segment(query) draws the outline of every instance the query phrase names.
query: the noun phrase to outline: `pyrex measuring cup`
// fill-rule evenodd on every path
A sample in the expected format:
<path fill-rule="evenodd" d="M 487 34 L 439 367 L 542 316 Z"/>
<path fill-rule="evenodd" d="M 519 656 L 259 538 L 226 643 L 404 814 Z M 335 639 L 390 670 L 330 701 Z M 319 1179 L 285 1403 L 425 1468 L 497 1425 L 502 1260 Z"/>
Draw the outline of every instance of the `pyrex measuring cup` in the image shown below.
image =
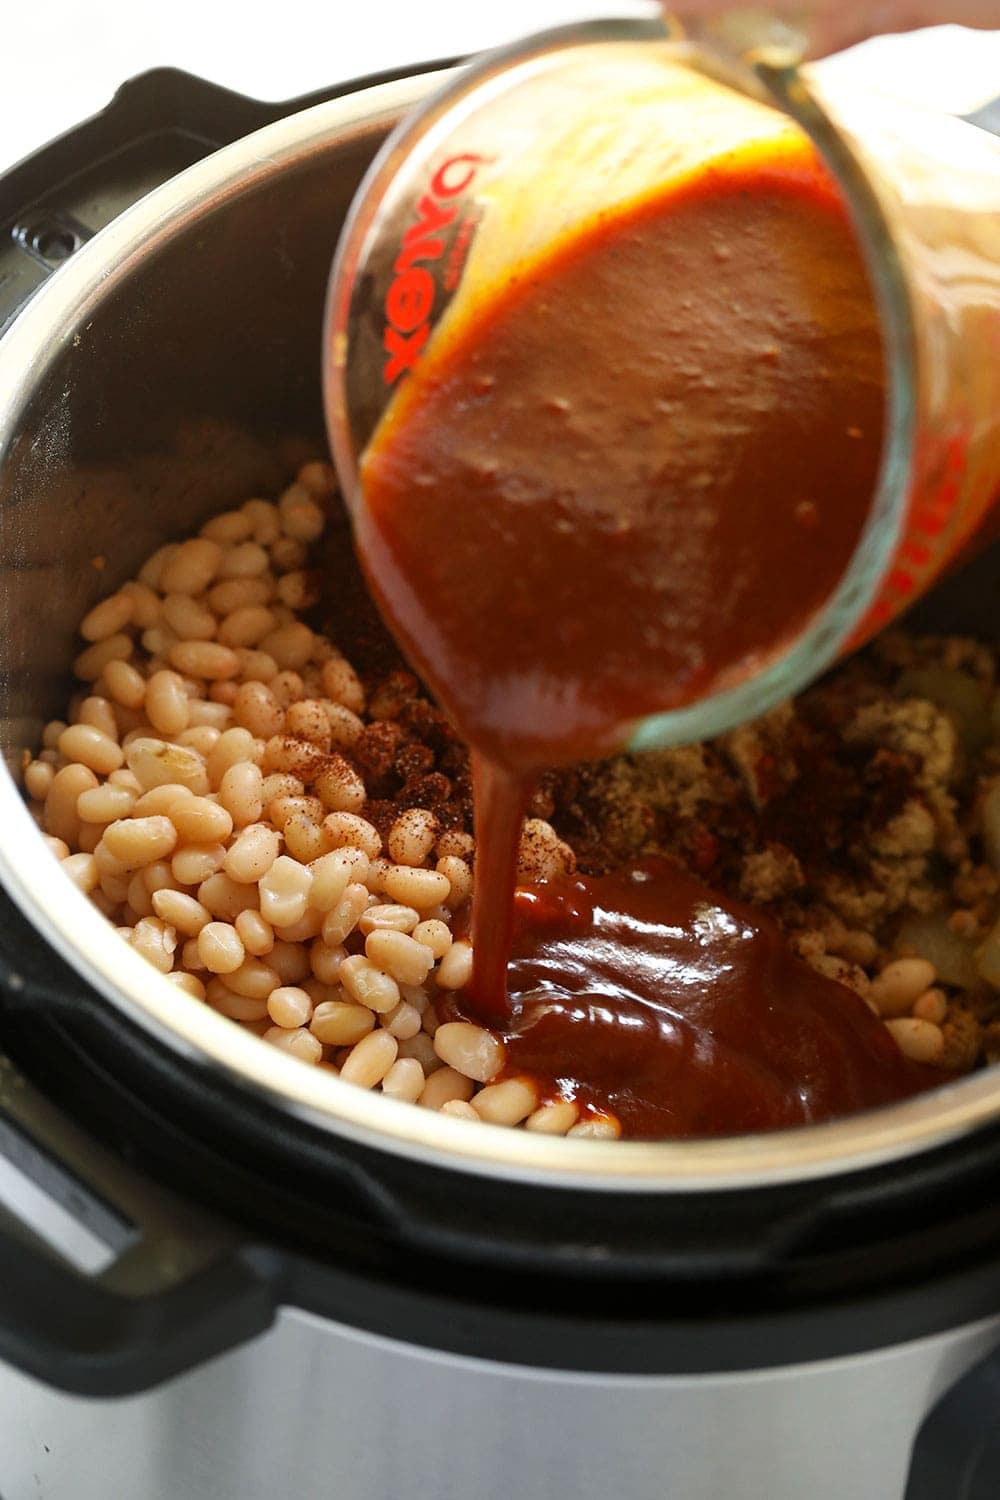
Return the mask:
<path fill-rule="evenodd" d="M 783 699 L 820 672 L 842 650 L 864 641 L 925 589 L 971 535 L 1000 488 L 1000 142 L 970 125 L 852 88 L 848 73 L 822 86 L 810 68 L 794 66 L 794 42 L 781 30 L 764 39 L 733 21 L 688 39 L 655 23 L 611 22 L 567 28 L 484 59 L 402 124 L 383 149 L 362 187 L 344 233 L 332 275 L 324 356 L 327 415 L 334 455 L 349 505 L 361 506 L 358 461 L 408 374 L 483 292 L 516 276 L 568 226 L 599 214 L 612 217 L 653 182 L 697 174 L 725 156 L 761 144 L 792 152 L 810 136 L 842 188 L 865 258 L 882 332 L 887 418 L 878 478 L 861 538 L 836 589 L 794 640 L 737 682 L 690 704 L 643 719 L 634 729 L 631 748 L 682 742 L 717 733 Z"/>

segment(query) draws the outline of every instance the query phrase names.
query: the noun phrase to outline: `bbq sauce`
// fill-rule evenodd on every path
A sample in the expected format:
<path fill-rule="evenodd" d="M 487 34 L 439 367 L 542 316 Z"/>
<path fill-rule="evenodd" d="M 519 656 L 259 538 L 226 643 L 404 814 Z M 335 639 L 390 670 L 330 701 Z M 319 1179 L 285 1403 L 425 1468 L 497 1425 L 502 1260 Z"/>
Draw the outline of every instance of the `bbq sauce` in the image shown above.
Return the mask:
<path fill-rule="evenodd" d="M 589 1113 L 611 1108 L 626 1135 L 650 1138 L 722 1134 L 816 1122 L 900 1098 L 940 1080 L 940 1072 L 905 1060 L 882 1024 L 854 992 L 817 972 L 791 953 L 775 920 L 741 902 L 724 898 L 661 859 L 601 878 L 566 877 L 517 891 L 507 982 L 510 1010 L 505 1029 L 506 1074 L 536 1077 L 545 1100 L 571 1096 Z"/>
<path fill-rule="evenodd" d="M 715 168 L 622 216 L 568 238 L 457 323 L 445 322 L 389 407 L 362 461 L 363 497 L 356 533 L 363 562 L 391 626 L 471 746 L 507 770 L 524 772 L 620 750 L 639 717 L 686 704 L 737 681 L 782 650 L 827 601 L 856 547 L 875 487 L 883 425 L 882 360 L 875 314 L 860 256 L 835 190 L 814 158 Z"/>
<path fill-rule="evenodd" d="M 697 175 L 565 237 L 471 309 L 445 323 L 388 408 L 363 459 L 356 542 L 371 588 L 395 634 L 473 750 L 476 796 L 475 976 L 464 1009 L 500 1031 L 517 1015 L 509 1046 L 510 1065 L 551 1075 L 558 1054 L 573 1058 L 579 1090 L 614 1100 L 630 1133 L 709 1133 L 836 1113 L 907 1092 L 892 1044 L 844 989 L 793 966 L 781 1015 L 790 1025 L 778 1071 L 767 1062 L 779 1029 L 764 986 L 746 1009 L 769 1026 L 727 1020 L 740 1055 L 705 1040 L 740 1003 L 754 963 L 782 971 L 780 938 L 747 937 L 747 963 L 731 964 L 734 942 L 727 924 L 701 932 L 698 964 L 643 962 L 645 937 L 668 930 L 681 898 L 662 874 L 649 882 L 624 878 L 609 908 L 622 918 L 600 978 L 601 1003 L 527 1004 L 531 965 L 575 975 L 572 943 L 519 953 L 507 974 L 519 825 L 541 769 L 621 750 L 637 720 L 735 684 L 786 648 L 829 599 L 858 542 L 876 483 L 883 427 L 882 355 L 875 312 L 860 254 L 834 185 L 806 142 L 796 151 L 721 159 Z M 685 1074 L 685 1106 L 666 1106 L 660 1071 L 674 1089 Z M 572 899 L 598 920 L 589 892 L 580 886 Z"/>

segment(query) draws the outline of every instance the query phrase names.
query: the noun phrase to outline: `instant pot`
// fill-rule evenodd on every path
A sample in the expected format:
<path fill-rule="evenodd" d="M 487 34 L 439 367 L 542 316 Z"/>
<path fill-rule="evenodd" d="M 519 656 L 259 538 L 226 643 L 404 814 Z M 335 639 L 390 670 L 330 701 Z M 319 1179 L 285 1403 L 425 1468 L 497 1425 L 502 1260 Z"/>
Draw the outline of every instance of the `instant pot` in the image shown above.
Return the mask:
<path fill-rule="evenodd" d="M 222 1500 L 549 1497 L 646 1500 L 984 1500 L 1000 1491 L 1000 1073 L 989 1070 L 892 1107 L 818 1127 L 738 1139 L 651 1143 L 558 1139 L 470 1124 L 357 1090 L 273 1050 L 166 982 L 125 945 L 56 868 L 19 798 L 20 753 L 64 703 L 76 621 L 158 544 L 248 493 L 272 493 L 303 454 L 323 450 L 318 348 L 325 284 L 339 228 L 365 167 L 397 118 L 442 79 L 440 70 L 369 83 L 288 114 L 165 70 L 127 84 L 107 111 L 0 180 L 0 507 L 0 708 L 9 771 L 0 782 L 0 1159 L 0 1495 L 5 1500 Z M 923 607 L 932 624 L 996 632 L 996 552 Z"/>

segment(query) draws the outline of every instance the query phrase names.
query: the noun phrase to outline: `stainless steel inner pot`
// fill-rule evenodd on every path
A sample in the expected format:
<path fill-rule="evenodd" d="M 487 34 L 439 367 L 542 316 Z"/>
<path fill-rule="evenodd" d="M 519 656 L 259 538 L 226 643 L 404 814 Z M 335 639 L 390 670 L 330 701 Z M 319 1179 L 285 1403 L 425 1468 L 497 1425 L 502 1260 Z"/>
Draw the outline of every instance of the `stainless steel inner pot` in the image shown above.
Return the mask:
<path fill-rule="evenodd" d="M 287 471 L 288 443 L 322 442 L 319 339 L 327 274 L 344 213 L 371 157 L 394 122 L 445 75 L 434 74 L 378 86 L 323 105 L 268 127 L 183 172 L 130 209 L 76 253 L 24 309 L 0 345 L 0 683 L 4 751 L 10 771 L 0 772 L 0 879 L 33 924 L 117 1010 L 215 1077 L 225 1073 L 251 1092 L 328 1131 L 397 1154 L 526 1181 L 620 1190 L 736 1188 L 831 1175 L 916 1153 L 975 1129 L 1000 1115 L 1000 1074 L 990 1070 L 904 1103 L 822 1126 L 704 1142 L 626 1143 L 557 1139 L 461 1122 L 353 1088 L 281 1054 L 169 984 L 121 941 L 82 895 L 59 874 L 22 802 L 16 779 L 21 750 L 36 743 L 44 720 L 58 714 L 69 690 L 66 668 L 76 649 L 75 626 L 89 605 L 130 575 L 157 544 L 187 532 L 216 510 L 255 491 L 271 493 Z"/>

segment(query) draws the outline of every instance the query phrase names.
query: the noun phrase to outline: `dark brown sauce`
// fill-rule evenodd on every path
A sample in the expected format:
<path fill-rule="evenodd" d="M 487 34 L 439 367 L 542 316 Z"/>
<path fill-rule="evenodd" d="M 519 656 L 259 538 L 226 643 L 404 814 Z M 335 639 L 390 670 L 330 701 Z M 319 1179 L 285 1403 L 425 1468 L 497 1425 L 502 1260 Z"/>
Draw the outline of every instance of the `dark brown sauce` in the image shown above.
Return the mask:
<path fill-rule="evenodd" d="M 529 1075 L 540 1081 L 543 1099 L 574 1098 L 589 1112 L 611 1108 L 627 1135 L 649 1138 L 707 1135 L 763 1130 L 821 1121 L 904 1097 L 941 1080 L 940 1071 L 906 1061 L 878 1019 L 854 992 L 816 972 L 791 953 L 775 921 L 741 902 L 724 899 L 665 861 L 648 861 L 622 873 L 594 878 L 567 877 L 518 890 L 507 980 L 511 1007 L 505 1035 L 507 1076 Z"/>
<path fill-rule="evenodd" d="M 359 551 L 385 616 L 426 681 L 476 752 L 522 774 L 620 749 L 638 718 L 700 699 L 779 652 L 827 600 L 849 561 L 868 513 L 881 450 L 883 399 L 880 339 L 863 267 L 845 214 L 824 172 L 784 166 L 712 172 L 554 249 L 549 259 L 470 314 L 454 335 L 431 348 L 398 393 L 362 462 L 364 501 L 356 523 Z"/>
<path fill-rule="evenodd" d="M 395 398 L 364 458 L 356 541 L 372 590 L 399 641 L 473 748 L 476 794 L 475 977 L 465 1008 L 509 1036 L 509 1067 L 537 1074 L 593 1104 L 611 1104 L 628 1134 L 714 1134 L 826 1117 L 905 1095 L 921 1083 L 857 996 L 794 961 L 770 925 L 660 872 L 518 894 L 510 968 L 511 906 L 520 819 L 541 769 L 621 749 L 636 720 L 732 685 L 788 645 L 829 598 L 856 547 L 875 485 L 883 432 L 881 341 L 865 272 L 837 192 L 818 161 L 766 160 L 720 165 L 566 241 L 433 343 Z"/>
<path fill-rule="evenodd" d="M 495 1026 L 502 1026 L 508 1012 L 506 971 L 514 918 L 513 895 L 515 887 L 521 829 L 535 777 L 508 773 L 502 766 L 474 751 L 472 757 L 475 829 L 477 852 L 472 918 L 475 969 L 468 996 L 478 1014 Z"/>

